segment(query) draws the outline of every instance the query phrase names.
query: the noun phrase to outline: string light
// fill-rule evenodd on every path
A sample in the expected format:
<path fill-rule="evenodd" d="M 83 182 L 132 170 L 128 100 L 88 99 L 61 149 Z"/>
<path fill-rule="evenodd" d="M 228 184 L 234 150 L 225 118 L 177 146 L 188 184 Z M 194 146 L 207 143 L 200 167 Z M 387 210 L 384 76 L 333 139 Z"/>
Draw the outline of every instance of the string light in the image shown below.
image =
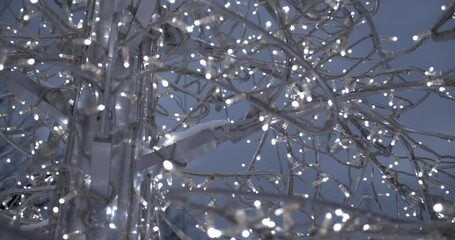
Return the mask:
<path fill-rule="evenodd" d="M 449 41 L 451 34 L 438 32 L 447 17 L 425 25 L 429 32 L 381 36 L 376 22 L 386 10 L 372 2 L 327 0 L 305 8 L 292 1 L 277 1 L 272 5 L 257 1 L 227 1 L 221 5 L 216 1 L 186 1 L 183 5 L 171 0 L 159 6 L 150 1 L 135 1 L 131 7 L 120 10 L 106 6 L 104 1 L 74 1 L 69 5 L 36 0 L 27 0 L 7 7 L 17 23 L 1 23 L 0 78 L 5 86 L 0 95 L 0 138 L 5 146 L 1 153 L 5 169 L 25 169 L 26 175 L 14 170 L 0 182 L 0 205 L 0 212 L 21 227 L 32 228 L 36 222 L 53 236 L 70 239 L 83 235 L 133 239 L 168 238 L 171 230 L 181 238 L 269 238 L 292 239 L 311 235 L 316 238 L 341 237 L 346 233 L 363 238 L 407 232 L 418 238 L 454 233 L 447 230 L 454 219 L 452 184 L 454 172 L 452 153 L 443 151 L 452 148 L 455 135 L 441 131 L 429 120 L 425 130 L 415 127 L 409 119 L 412 113 L 426 119 L 444 117 L 428 113 L 423 102 L 439 107 L 434 99 L 453 100 L 453 72 L 434 59 L 432 66 L 396 65 L 410 53 L 417 54 L 431 41 Z M 442 5 L 443 16 L 452 16 L 454 6 Z M 189 214 L 193 218 L 183 225 L 178 219 Z M 62 219 L 88 224 L 68 226 Z M 99 209 L 93 206 L 101 207 L 106 218 L 98 216 Z M 58 17 L 46 7 L 59 11 Z M 96 233 L 85 225 L 99 228 Z M 407 41 L 411 45 L 399 50 Z M 441 227 L 430 224 L 437 220 Z"/>

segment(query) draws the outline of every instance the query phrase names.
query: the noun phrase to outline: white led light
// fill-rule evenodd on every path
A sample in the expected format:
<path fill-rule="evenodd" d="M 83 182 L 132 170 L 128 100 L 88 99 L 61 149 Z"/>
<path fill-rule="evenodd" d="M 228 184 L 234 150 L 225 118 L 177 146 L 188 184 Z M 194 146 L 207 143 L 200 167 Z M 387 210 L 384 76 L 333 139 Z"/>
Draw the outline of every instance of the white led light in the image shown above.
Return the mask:
<path fill-rule="evenodd" d="M 443 205 L 440 203 L 436 203 L 435 205 L 434 203 L 433 210 L 438 213 L 442 211 L 443 209 Z"/>
<path fill-rule="evenodd" d="M 35 63 L 35 59 L 33 58 L 29 58 L 31 59 L 27 59 L 27 64 L 30 65 L 34 65 Z"/>
<path fill-rule="evenodd" d="M 164 87 L 168 87 L 169 86 L 169 82 L 167 80 L 163 79 L 161 82 L 162 86 Z"/>
<path fill-rule="evenodd" d="M 105 109 L 105 105 L 101 104 L 97 106 L 97 110 L 100 111 L 104 111 Z"/>
<path fill-rule="evenodd" d="M 247 230 L 243 230 L 241 235 L 243 236 L 241 237 L 248 238 L 250 236 L 250 232 Z"/>
<path fill-rule="evenodd" d="M 333 225 L 333 230 L 336 232 L 340 231 L 342 228 L 342 224 L 338 223 L 337 223 Z"/>
<path fill-rule="evenodd" d="M 170 171 L 174 169 L 174 166 L 172 162 L 168 160 L 164 160 L 163 163 L 163 167 L 165 170 Z"/>
<path fill-rule="evenodd" d="M 295 100 L 293 102 L 292 100 L 292 104 L 291 102 L 292 107 L 296 108 L 299 107 L 299 102 Z"/>
<path fill-rule="evenodd" d="M 343 213 L 342 209 L 336 209 L 335 212 L 336 215 L 339 216 L 343 215 Z"/>
<path fill-rule="evenodd" d="M 221 231 L 212 227 L 211 227 L 207 229 L 207 235 L 211 238 L 217 238 L 221 237 L 222 233 Z"/>

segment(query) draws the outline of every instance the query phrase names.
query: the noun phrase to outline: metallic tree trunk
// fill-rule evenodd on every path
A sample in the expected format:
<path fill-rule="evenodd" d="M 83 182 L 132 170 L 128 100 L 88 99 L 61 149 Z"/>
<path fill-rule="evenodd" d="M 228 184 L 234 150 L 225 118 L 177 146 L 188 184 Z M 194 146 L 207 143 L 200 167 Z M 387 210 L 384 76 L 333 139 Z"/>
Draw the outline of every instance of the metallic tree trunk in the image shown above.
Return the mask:
<path fill-rule="evenodd" d="M 136 10 L 125 12 L 127 2 L 119 1 L 98 1 L 91 2 L 93 11 L 88 16 L 89 22 L 93 23 L 90 30 L 93 43 L 88 47 L 86 64 L 102 65 L 103 72 L 95 80 L 100 89 L 81 82 L 74 105 L 73 115 L 69 124 L 72 130 L 69 136 L 65 160 L 65 164 L 69 166 L 67 172 L 61 173 L 59 187 L 64 192 L 58 201 L 60 208 L 54 208 L 55 217 L 53 221 L 56 226 L 54 234 L 54 239 L 142 239 L 138 226 L 141 207 L 139 200 L 142 178 L 136 167 L 135 163 L 152 133 L 144 124 L 146 120 L 152 99 L 151 84 L 152 74 L 129 81 L 119 81 L 118 77 L 133 74 L 148 67 L 140 64 L 139 57 L 150 54 L 153 48 L 153 42 L 140 34 L 133 39 L 128 46 L 119 46 L 118 38 L 122 33 L 132 37 L 137 32 L 132 27 L 123 33 L 119 31 L 124 21 L 135 12 L 138 20 L 146 24 L 150 21 L 155 5 L 154 1 L 145 1 L 136 4 Z"/>

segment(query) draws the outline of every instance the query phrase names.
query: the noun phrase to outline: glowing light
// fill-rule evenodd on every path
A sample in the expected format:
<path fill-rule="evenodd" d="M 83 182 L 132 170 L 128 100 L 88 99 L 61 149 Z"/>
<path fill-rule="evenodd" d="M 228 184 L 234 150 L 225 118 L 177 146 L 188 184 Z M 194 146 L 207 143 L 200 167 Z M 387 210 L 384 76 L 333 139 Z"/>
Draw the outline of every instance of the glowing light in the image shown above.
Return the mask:
<path fill-rule="evenodd" d="M 333 225 L 333 230 L 336 232 L 340 231 L 342 228 L 342 224 L 338 223 L 337 223 Z"/>
<path fill-rule="evenodd" d="M 443 208 L 443 205 L 440 203 L 436 203 L 435 205 L 434 203 L 433 210 L 438 213 L 441 212 L 442 212 Z"/>
<path fill-rule="evenodd" d="M 161 85 L 164 87 L 168 87 L 169 86 L 169 82 L 168 81 L 163 79 L 162 81 L 161 79 Z"/>
<path fill-rule="evenodd" d="M 338 205 L 322 206 L 308 215 L 321 227 L 315 234 L 340 234 L 328 232 L 350 231 L 363 237 L 361 231 L 375 231 L 383 227 L 383 222 L 372 219 L 360 219 L 348 197 L 354 197 L 356 179 L 373 184 L 381 182 L 390 188 L 364 194 L 383 204 L 395 197 L 426 199 L 426 192 L 397 191 L 402 174 L 417 175 L 411 186 L 429 187 L 441 194 L 449 194 L 450 184 L 442 185 L 445 173 L 436 174 L 446 168 L 449 157 L 431 156 L 426 167 L 413 173 L 397 161 L 407 157 L 393 150 L 400 141 L 409 139 L 405 121 L 398 119 L 404 111 L 419 107 L 414 98 L 406 98 L 406 91 L 431 92 L 453 100 L 451 83 L 447 78 L 453 70 L 443 68 L 437 61 L 425 71 L 424 67 L 404 66 L 397 70 L 396 61 L 402 54 L 394 54 L 387 44 L 395 45 L 400 37 L 391 35 L 377 36 L 383 43 L 388 69 L 378 67 L 383 60 L 367 53 L 377 53 L 378 44 L 351 44 L 358 26 L 366 26 L 366 13 L 352 6 L 351 1 L 325 0 L 324 7 L 309 4 L 303 15 L 294 1 L 284 1 L 276 5 L 265 6 L 261 2 L 225 1 L 223 10 L 209 2 L 165 0 L 161 6 L 165 10 L 153 13 L 149 26 L 140 24 L 130 9 L 118 9 L 120 20 L 106 19 L 99 1 L 72 0 L 75 6 L 60 12 L 58 18 L 47 20 L 44 1 L 24 0 L 7 9 L 15 12 L 17 24 L 5 24 L 5 48 L 0 50 L 0 70 L 9 69 L 2 75 L 19 74 L 45 88 L 29 98 L 47 101 L 21 102 L 22 96 L 28 99 L 29 89 L 25 88 L 16 96 L 20 86 L 3 94 L 5 109 L 0 114 L 4 135 L 18 145 L 14 153 L 2 152 L 6 166 L 14 156 L 14 168 L 23 162 L 15 156 L 18 149 L 41 160 L 24 181 L 17 180 L 17 189 L 33 189 L 38 178 L 35 171 L 47 171 L 44 182 L 53 184 L 68 176 L 55 171 L 62 162 L 60 151 L 67 143 L 76 143 L 68 147 L 82 150 L 89 146 L 97 130 L 99 117 L 113 119 L 107 125 L 118 145 L 134 146 L 142 156 L 158 155 L 171 160 L 161 161 L 150 185 L 153 191 L 130 191 L 140 202 L 141 212 L 146 208 L 155 213 L 166 209 L 165 203 L 172 201 L 167 194 L 174 190 L 197 190 L 210 195 L 206 180 L 226 183 L 235 192 L 228 192 L 222 204 L 213 204 L 222 196 L 213 193 L 210 206 L 223 213 L 220 207 L 245 193 L 250 194 L 241 205 L 232 205 L 238 225 L 216 230 L 218 219 L 228 215 L 221 214 L 212 219 L 212 213 L 202 208 L 197 216 L 198 228 L 206 231 L 210 239 L 222 236 L 252 238 L 288 231 L 287 221 L 301 224 L 293 214 L 314 201 L 297 202 L 288 201 L 284 190 L 291 183 L 305 188 L 295 189 L 302 198 L 324 197 L 331 192 L 316 187 L 330 180 L 330 185 L 341 183 Z M 175 162 L 172 147 L 179 150 L 183 157 L 193 158 L 193 151 L 204 155 L 223 142 L 240 143 L 257 151 L 242 151 L 230 176 L 207 173 L 203 176 L 189 174 Z M 85 201 L 86 195 L 62 195 L 55 193 L 57 204 L 37 207 L 37 211 L 48 210 L 34 222 L 62 212 L 65 203 Z M 431 32 L 411 33 L 402 44 L 410 51 L 419 50 L 421 41 L 431 37 Z M 353 178 L 331 173 L 325 160 L 335 160 L 344 168 L 351 170 Z M 449 202 L 438 203 L 430 202 L 433 210 L 442 221 L 449 219 Z M 145 174 L 141 168 L 127 181 L 115 181 L 109 184 L 128 184 L 132 186 L 111 186 L 115 190 L 122 187 L 132 188 Z M 382 170 L 376 181 L 376 172 L 360 177 L 355 169 L 363 167 L 367 163 Z M 429 147 L 419 142 L 422 134 L 415 134 L 416 143 L 410 143 L 416 159 Z M 74 162 L 68 170 L 91 175 L 92 165 Z M 160 230 L 154 221 L 146 224 L 145 210 L 136 224 L 139 229 Z M 207 129 L 215 134 L 201 135 L 199 125 L 210 121 L 223 121 L 223 127 L 212 125 Z M 19 205 L 32 196 L 24 191 L 18 204 L 10 207 L 30 212 L 31 204 Z M 251 24 L 241 19 L 236 20 L 228 12 L 251 13 L 261 16 L 245 16 Z M 419 203 L 402 214 L 412 218 L 422 210 Z M 262 194 L 264 190 L 283 194 L 280 199 L 269 199 Z M 268 161 L 277 161 L 278 167 L 266 172 L 260 172 Z M 106 228 L 125 230 L 107 218 L 102 221 Z M 103 26 L 118 27 L 119 35 L 113 38 Z M 82 176 L 81 183 L 88 187 L 95 176 Z M 368 27 L 362 27 L 367 39 L 376 34 Z M 72 238 L 76 232 L 60 232 L 60 238 Z M 85 128 L 78 119 L 94 123 L 94 128 Z M 80 216 L 86 216 L 90 206 L 81 205 Z M 349 16 L 334 13 L 339 8 L 348 9 Z M 109 206 L 105 210 L 111 218 L 117 207 Z M 112 89 L 108 103 L 104 101 L 105 89 Z M 121 147 L 114 152 L 131 158 Z M 277 223 L 267 216 L 272 212 L 279 217 Z M 282 178 L 283 174 L 293 176 L 292 182 Z M 454 139 L 433 135 L 449 143 Z M 449 5 L 436 5 L 444 11 L 448 11 Z M 63 96 L 64 102 L 53 99 L 54 95 Z M 66 32 L 62 32 L 57 28 L 69 25 Z M 369 161 L 372 153 L 380 162 Z M 399 201 L 396 208 L 402 209 L 405 202 Z M 51 6 L 58 10 L 60 4 L 50 2 Z M 184 146 L 187 141 L 201 146 Z M 40 126 L 37 131 L 25 124 Z M 73 108 L 81 118 L 74 119 Z M 270 17 L 267 12 L 284 15 Z M 104 81 L 110 75 L 115 81 Z M 146 167 L 147 160 L 137 166 Z M 28 34 L 38 32 L 39 38 Z M 403 229 L 398 221 L 396 229 Z M 257 213 L 250 222 L 251 213 Z M 173 6 L 177 1 L 186 3 Z M 80 129 L 81 134 L 72 134 Z M 68 189 L 74 186 L 61 186 Z"/>
<path fill-rule="evenodd" d="M 33 58 L 31 58 L 27 60 L 27 64 L 30 65 L 34 65 L 35 63 L 35 59 Z"/>
<path fill-rule="evenodd" d="M 164 160 L 163 163 L 163 167 L 165 170 L 170 171 L 174 169 L 174 166 L 172 162 L 168 160 Z"/>
<path fill-rule="evenodd" d="M 329 211 L 327 214 L 326 212 L 325 218 L 328 219 L 332 219 L 333 216 L 332 215 Z"/>
<path fill-rule="evenodd" d="M 105 109 L 105 105 L 101 104 L 97 106 L 97 110 L 100 111 L 104 111 Z"/>
<path fill-rule="evenodd" d="M 292 101 L 291 105 L 293 106 L 291 107 L 298 108 L 300 104 L 299 103 L 299 102 L 294 100 L 295 101 Z"/>
<path fill-rule="evenodd" d="M 209 237 L 210 238 L 217 238 L 221 237 L 222 233 L 221 231 L 212 227 L 209 227 L 207 230 L 207 234 Z"/>
<path fill-rule="evenodd" d="M 337 216 L 341 216 L 343 213 L 344 212 L 340 209 L 337 209 L 336 208 L 335 213 Z"/>
<path fill-rule="evenodd" d="M 264 218 L 261 222 L 261 223 L 269 228 L 274 228 L 276 225 L 276 223 L 269 218 Z"/>
<path fill-rule="evenodd" d="M 250 236 L 250 232 L 247 230 L 243 230 L 242 233 L 242 237 L 247 238 Z"/>

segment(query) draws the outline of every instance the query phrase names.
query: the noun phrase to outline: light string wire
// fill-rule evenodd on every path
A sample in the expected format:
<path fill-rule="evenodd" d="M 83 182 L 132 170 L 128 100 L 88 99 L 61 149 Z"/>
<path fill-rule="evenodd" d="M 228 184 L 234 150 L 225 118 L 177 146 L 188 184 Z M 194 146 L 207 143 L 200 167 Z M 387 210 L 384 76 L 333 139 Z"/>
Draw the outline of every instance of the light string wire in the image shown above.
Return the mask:
<path fill-rule="evenodd" d="M 2 213 L 21 226 L 34 226 L 51 232 L 66 227 L 58 225 L 58 217 L 68 202 L 83 199 L 101 202 L 106 209 L 115 206 L 115 195 L 119 189 L 110 181 L 113 195 L 106 199 L 94 197 L 88 190 L 92 174 L 75 162 L 64 162 L 65 150 L 74 142 L 84 158 L 90 159 L 92 152 L 83 143 L 85 135 L 81 122 L 90 116 L 101 114 L 103 134 L 119 119 L 123 101 L 142 107 L 140 121 L 110 132 L 117 139 L 114 146 L 131 145 L 142 151 L 159 151 L 159 144 L 179 133 L 203 123 L 223 119 L 235 125 L 245 119 L 258 119 L 261 126 L 251 135 L 240 138 L 249 150 L 230 160 L 239 166 L 227 171 L 197 169 L 198 164 L 183 166 L 174 159 L 168 159 L 153 172 L 137 178 L 132 205 L 138 206 L 138 219 L 130 219 L 133 229 L 119 229 L 107 220 L 107 226 L 123 234 L 134 231 L 138 239 L 163 239 L 174 234 L 185 240 L 203 233 L 209 237 L 256 238 L 301 238 L 369 236 L 450 237 L 454 234 L 450 227 L 455 220 L 455 208 L 453 203 L 455 155 L 447 152 L 455 138 L 451 132 L 421 129 L 401 119 L 413 112 L 426 115 L 424 103 L 436 100 L 453 105 L 454 69 L 444 69 L 437 66 L 394 66 L 396 60 L 417 52 L 435 39 L 443 40 L 436 32 L 449 18 L 443 17 L 425 27 L 431 30 L 411 36 L 411 43 L 400 51 L 393 45 L 403 41 L 396 36 L 382 36 L 375 22 L 375 15 L 380 14 L 382 1 L 186 1 L 157 1 L 157 9 L 149 22 L 144 23 L 135 14 L 138 10 L 133 2 L 117 6 L 116 20 L 96 19 L 97 1 L 61 1 L 27 0 L 19 2 L 1 0 L 0 72 L 19 72 L 40 88 L 33 100 L 26 97 L 34 92 L 28 88 L 14 88 L 14 79 L 6 80 L 0 96 L 0 127 L 1 155 L 0 197 Z M 92 31 L 100 20 L 119 27 L 115 40 L 94 59 L 93 49 L 104 49 Z M 46 103 L 65 115 L 68 119 L 60 120 L 42 111 Z M 64 239 L 85 235 L 86 228 L 63 234 Z M 141 82 L 138 92 L 123 91 L 132 81 Z M 116 75 L 106 65 L 124 67 L 124 73 Z M 130 49 L 138 38 L 142 39 L 142 50 Z M 455 7 L 444 4 L 442 15 L 447 16 Z M 78 180 L 78 184 L 64 185 L 69 175 Z M 230 159 L 210 156 L 212 162 Z M 91 225 L 82 216 L 83 226 Z M 185 225 L 177 220 L 184 215 Z M 48 219 L 57 219 L 47 226 Z M 112 90 L 107 95 L 105 86 Z"/>

